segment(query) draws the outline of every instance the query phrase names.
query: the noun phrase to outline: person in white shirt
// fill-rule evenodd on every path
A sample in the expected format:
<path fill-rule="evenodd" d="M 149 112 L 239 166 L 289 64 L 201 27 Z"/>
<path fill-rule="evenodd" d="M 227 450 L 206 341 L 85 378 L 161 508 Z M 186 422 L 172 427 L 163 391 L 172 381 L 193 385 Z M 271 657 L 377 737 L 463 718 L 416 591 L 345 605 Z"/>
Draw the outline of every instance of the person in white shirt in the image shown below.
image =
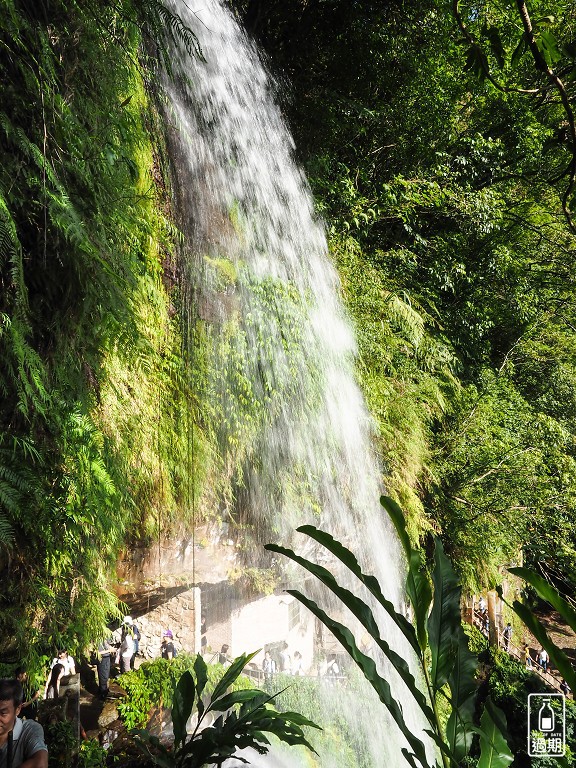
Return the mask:
<path fill-rule="evenodd" d="M 62 650 L 58 652 L 58 656 L 52 660 L 51 667 L 52 668 L 57 664 L 61 664 L 64 668 L 63 676 L 74 675 L 76 672 L 74 659 L 70 656 L 66 650 Z"/>
<path fill-rule="evenodd" d="M 298 651 L 294 651 L 294 657 L 293 661 L 292 670 L 293 675 L 297 676 L 304 675 L 304 673 L 301 653 Z"/>
<path fill-rule="evenodd" d="M 288 650 L 288 644 L 284 642 L 281 649 L 280 654 L 280 672 L 287 674 L 292 674 L 292 660 L 290 654 Z"/>
<path fill-rule="evenodd" d="M 328 676 L 336 677 L 340 675 L 340 669 L 338 664 L 337 659 L 335 654 L 331 654 L 329 658 L 325 674 Z"/>
<path fill-rule="evenodd" d="M 133 631 L 133 622 L 131 616 L 125 616 L 123 622 L 121 633 L 121 640 L 119 654 L 120 673 L 122 674 L 130 671 L 131 665 L 131 660 L 135 652 L 134 636 Z"/>
<path fill-rule="evenodd" d="M 267 681 L 272 679 L 277 670 L 277 666 L 275 660 L 271 656 L 270 651 L 265 651 L 265 655 L 264 659 L 262 663 L 262 668 L 264 675 L 264 680 Z"/>

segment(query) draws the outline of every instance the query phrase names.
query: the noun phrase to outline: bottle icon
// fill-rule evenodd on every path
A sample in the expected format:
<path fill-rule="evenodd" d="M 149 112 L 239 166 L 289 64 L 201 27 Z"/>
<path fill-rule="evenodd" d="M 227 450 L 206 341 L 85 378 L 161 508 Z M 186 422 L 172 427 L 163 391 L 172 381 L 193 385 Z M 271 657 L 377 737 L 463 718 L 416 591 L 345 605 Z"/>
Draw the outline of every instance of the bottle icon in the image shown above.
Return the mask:
<path fill-rule="evenodd" d="M 539 711 L 538 720 L 539 730 L 543 732 L 550 732 L 554 731 L 555 721 L 554 711 L 552 709 L 550 705 L 550 699 L 545 699 L 543 704 Z"/>

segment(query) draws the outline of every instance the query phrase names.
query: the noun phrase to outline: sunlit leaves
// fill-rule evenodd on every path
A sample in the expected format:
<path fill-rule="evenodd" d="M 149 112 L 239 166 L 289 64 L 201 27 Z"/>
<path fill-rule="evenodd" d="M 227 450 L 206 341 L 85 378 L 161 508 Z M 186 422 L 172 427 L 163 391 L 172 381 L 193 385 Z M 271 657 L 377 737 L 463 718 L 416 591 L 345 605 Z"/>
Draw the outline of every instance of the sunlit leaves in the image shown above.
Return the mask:
<path fill-rule="evenodd" d="M 161 495 L 168 511 L 182 490 L 177 473 L 166 470 L 166 484 L 156 485 L 159 465 L 181 465 L 186 446 L 186 426 L 167 426 L 157 438 L 164 402 L 167 411 L 178 407 L 181 398 L 172 361 L 181 344 L 168 317 L 168 299 L 158 277 L 161 271 L 160 246 L 169 242 L 162 216 L 154 206 L 153 155 L 148 132 L 155 120 L 146 100 L 138 57 L 139 34 L 147 23 L 149 29 L 160 3 L 131 4 L 127 0 L 113 9 L 108 4 L 42 3 L 26 10 L 6 1 L 0 27 L 0 56 L 3 73 L 0 125 L 0 277 L 3 288 L 0 304 L 0 383 L 6 439 L 34 449 L 14 452 L 14 460 L 1 461 L 1 500 L 4 542 L 13 547 L 13 565 L 2 608 L 2 631 L 6 637 L 27 634 L 24 646 L 32 664 L 47 644 L 74 647 L 91 643 L 115 612 L 116 599 L 106 588 L 128 525 L 137 533 L 146 523 L 153 495 Z"/>
<path fill-rule="evenodd" d="M 536 37 L 536 42 L 541 53 L 546 63 L 551 67 L 557 63 L 562 57 L 562 53 L 560 49 L 555 35 L 550 31 L 546 29 L 542 29 Z"/>
<path fill-rule="evenodd" d="M 189 668 L 181 676 L 176 684 L 172 700 L 172 717 L 174 724 L 174 749 L 168 750 L 160 744 L 158 739 L 146 731 L 138 730 L 134 732 L 137 746 L 150 757 L 154 764 L 168 768 L 201 768 L 206 765 L 219 764 L 239 750 L 250 747 L 260 754 L 267 754 L 270 742 L 267 734 L 272 734 L 280 741 L 290 745 L 302 745 L 313 751 L 302 727 L 319 728 L 312 721 L 296 712 L 278 712 L 272 704 L 272 697 L 267 692 L 249 687 L 232 690 L 247 663 L 256 653 L 239 656 L 216 683 L 210 695 L 202 697 L 208 674 L 207 665 L 198 653 L 194 662 L 194 675 Z M 222 713 L 208 726 L 203 719 L 210 713 Z M 192 713 L 197 715 L 190 731 L 187 727 Z"/>

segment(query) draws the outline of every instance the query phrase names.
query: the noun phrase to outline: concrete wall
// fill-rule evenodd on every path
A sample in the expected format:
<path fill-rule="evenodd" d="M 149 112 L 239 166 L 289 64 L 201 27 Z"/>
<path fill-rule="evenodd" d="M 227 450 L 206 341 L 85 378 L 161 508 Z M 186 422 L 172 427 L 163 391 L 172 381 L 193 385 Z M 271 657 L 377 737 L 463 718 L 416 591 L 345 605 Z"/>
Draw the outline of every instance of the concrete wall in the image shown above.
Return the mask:
<path fill-rule="evenodd" d="M 200 589 L 195 587 L 182 592 L 148 612 L 141 615 L 133 617 L 141 633 L 140 652 L 147 659 L 155 658 L 160 655 L 160 648 L 163 630 L 170 629 L 174 636 L 174 643 L 176 648 L 192 654 L 200 649 Z"/>
<path fill-rule="evenodd" d="M 253 660 L 257 666 L 261 667 L 265 649 L 276 653 L 285 641 L 288 645 L 288 653 L 293 657 L 295 651 L 300 651 L 304 670 L 311 668 L 314 648 L 314 619 L 292 596 L 280 594 L 261 597 L 234 608 L 226 619 L 208 625 L 207 635 L 209 644 L 214 650 L 218 650 L 224 642 L 230 646 L 229 655 L 235 657 L 243 653 L 250 653 L 260 649 L 260 653 Z"/>

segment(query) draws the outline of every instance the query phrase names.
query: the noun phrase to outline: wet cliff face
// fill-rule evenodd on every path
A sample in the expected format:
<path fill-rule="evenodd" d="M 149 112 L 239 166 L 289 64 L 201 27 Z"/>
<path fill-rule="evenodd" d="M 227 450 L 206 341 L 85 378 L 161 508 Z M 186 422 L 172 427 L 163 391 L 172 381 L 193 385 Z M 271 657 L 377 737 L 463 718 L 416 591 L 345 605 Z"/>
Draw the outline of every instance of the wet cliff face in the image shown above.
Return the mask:
<path fill-rule="evenodd" d="M 165 112 L 179 224 L 186 237 L 180 255 L 182 314 L 195 329 L 188 354 L 192 366 L 203 363 L 202 373 L 193 380 L 200 413 L 214 431 L 222 473 L 229 480 L 228 495 L 215 501 L 218 514 L 242 529 L 243 540 L 291 542 L 297 524 L 317 522 L 347 541 L 377 574 L 388 596 L 400 597 L 400 560 L 394 534 L 379 507 L 382 473 L 372 448 L 373 426 L 354 376 L 355 338 L 340 297 L 339 278 L 329 258 L 323 223 L 317 218 L 307 179 L 294 161 L 294 143 L 274 96 L 276 86 L 260 59 L 259 52 L 228 11 L 212 0 L 193 14 L 185 4 L 174 0 L 169 5 L 197 35 L 205 61 L 191 60 L 184 50 L 174 51 L 172 64 L 175 78 L 164 80 Z M 361 534 L 364 529 L 372 531 L 368 539 Z"/>
<path fill-rule="evenodd" d="M 192 534 L 183 530 L 175 532 L 171 537 L 147 544 L 135 544 L 129 549 L 124 550 L 118 562 L 116 592 L 121 597 L 143 595 L 162 586 L 171 586 L 201 584 L 213 584 L 227 581 L 230 572 L 235 568 L 238 558 L 237 550 L 232 540 L 227 537 L 227 529 L 220 526 L 201 525 Z"/>
<path fill-rule="evenodd" d="M 116 592 L 137 624 L 142 636 L 139 653 L 145 660 L 159 657 L 163 633 L 167 628 L 172 631 L 177 650 L 194 653 L 202 649 L 201 615 L 206 596 L 213 589 L 229 590 L 228 577 L 236 559 L 236 551 L 231 540 L 224 538 L 222 529 L 199 526 L 193 535 L 184 532 L 148 545 L 141 544 L 124 551 L 118 564 Z"/>

